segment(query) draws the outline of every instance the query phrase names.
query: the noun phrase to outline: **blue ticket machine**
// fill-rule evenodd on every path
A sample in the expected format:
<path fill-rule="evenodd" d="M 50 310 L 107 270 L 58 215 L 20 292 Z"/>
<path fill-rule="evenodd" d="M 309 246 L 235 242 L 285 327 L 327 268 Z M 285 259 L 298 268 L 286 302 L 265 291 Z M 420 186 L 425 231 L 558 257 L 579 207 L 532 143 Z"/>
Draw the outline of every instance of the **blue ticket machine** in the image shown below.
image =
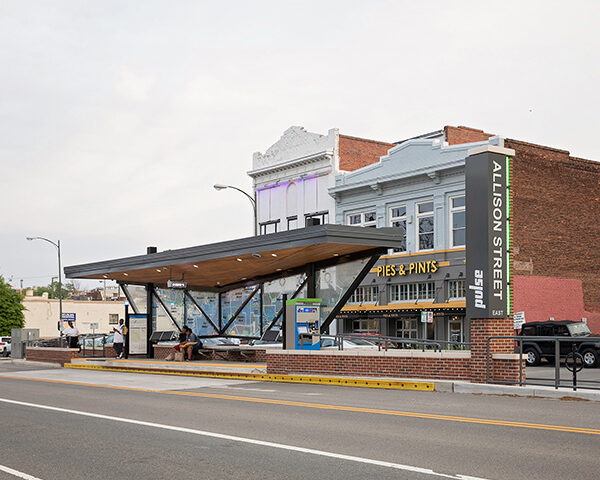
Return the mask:
<path fill-rule="evenodd" d="M 320 350 L 320 319 L 321 299 L 292 299 L 287 301 L 286 306 L 286 349 L 292 349 L 315 350 Z"/>

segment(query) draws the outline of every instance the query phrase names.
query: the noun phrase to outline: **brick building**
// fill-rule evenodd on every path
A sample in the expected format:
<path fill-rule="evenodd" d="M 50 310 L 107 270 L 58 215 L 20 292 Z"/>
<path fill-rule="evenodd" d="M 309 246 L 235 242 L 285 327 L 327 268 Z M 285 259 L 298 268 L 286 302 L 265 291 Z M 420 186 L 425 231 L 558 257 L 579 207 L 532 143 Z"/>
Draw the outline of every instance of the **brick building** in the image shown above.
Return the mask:
<path fill-rule="evenodd" d="M 422 260 L 437 261 L 438 271 L 402 277 L 390 277 L 375 270 L 363 283 L 344 310 L 339 328 L 348 331 L 366 328 L 391 335 L 468 340 L 470 326 L 464 322 L 464 299 L 459 298 L 464 290 L 464 246 L 452 236 L 463 227 L 460 200 L 464 194 L 464 159 L 469 149 L 489 143 L 515 150 L 511 171 L 512 209 L 512 311 L 524 311 L 527 321 L 554 319 L 586 320 L 593 332 L 600 333 L 600 253 L 597 246 L 600 242 L 600 163 L 573 157 L 566 151 L 501 137 L 473 128 L 447 126 L 440 130 L 397 143 L 377 164 L 348 173 L 340 173 L 330 193 L 336 200 L 336 222 L 376 227 L 403 226 L 407 240 L 405 252 L 393 252 L 382 258 L 378 266 L 416 263 Z M 421 220 L 429 215 L 431 245 L 419 245 Z M 424 310 L 434 311 L 434 325 L 421 325 L 420 313 Z"/>

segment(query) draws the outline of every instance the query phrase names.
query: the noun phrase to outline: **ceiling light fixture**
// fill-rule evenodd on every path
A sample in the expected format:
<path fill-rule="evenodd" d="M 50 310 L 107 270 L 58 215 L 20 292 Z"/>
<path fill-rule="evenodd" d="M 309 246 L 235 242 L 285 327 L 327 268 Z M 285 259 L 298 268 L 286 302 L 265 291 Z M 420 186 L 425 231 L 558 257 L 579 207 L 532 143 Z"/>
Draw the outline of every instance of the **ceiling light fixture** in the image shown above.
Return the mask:
<path fill-rule="evenodd" d="M 156 269 L 157 272 L 161 273 L 163 271 L 160 269 Z"/>
<path fill-rule="evenodd" d="M 279 256 L 275 253 L 271 253 L 272 258 L 273 257 L 276 257 Z"/>
<path fill-rule="evenodd" d="M 128 273 L 124 272 L 123 274 L 124 276 L 128 276 Z"/>
<path fill-rule="evenodd" d="M 261 258 L 261 254 L 259 253 L 254 253 L 251 255 L 255 258 Z"/>
<path fill-rule="evenodd" d="M 236 259 L 238 262 L 242 262 L 244 260 L 242 258 L 238 258 Z"/>
<path fill-rule="evenodd" d="M 195 268 L 199 268 L 199 266 L 195 264 L 192 266 Z"/>

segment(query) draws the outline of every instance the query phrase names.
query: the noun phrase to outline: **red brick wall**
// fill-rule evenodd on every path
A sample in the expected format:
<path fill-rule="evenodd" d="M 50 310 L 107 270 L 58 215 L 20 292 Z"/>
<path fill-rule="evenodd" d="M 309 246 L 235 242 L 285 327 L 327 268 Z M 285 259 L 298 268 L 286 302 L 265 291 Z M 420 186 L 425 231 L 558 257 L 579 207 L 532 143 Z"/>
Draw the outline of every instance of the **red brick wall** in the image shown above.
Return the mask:
<path fill-rule="evenodd" d="M 471 337 L 471 379 L 475 382 L 485 382 L 486 378 L 487 344 L 488 338 L 494 336 L 514 336 L 514 324 L 511 319 L 505 318 L 503 319 L 471 319 L 470 333 Z M 514 341 L 507 339 L 498 339 L 490 341 L 490 356 L 495 353 L 515 353 Z M 516 364 L 517 369 L 519 364 Z"/>
<path fill-rule="evenodd" d="M 284 374 L 297 373 L 308 374 L 372 376 L 377 377 L 401 377 L 447 379 L 470 380 L 470 359 L 428 358 L 419 358 L 388 356 L 372 356 L 304 354 L 267 354 L 267 374 Z"/>
<path fill-rule="evenodd" d="M 495 135 L 487 133 L 482 130 L 472 128 L 463 126 L 456 127 L 450 126 L 445 126 L 444 129 L 445 140 L 450 145 L 483 141 L 484 141 Z"/>
<path fill-rule="evenodd" d="M 582 280 L 584 310 L 591 324 L 597 331 L 600 327 L 600 247 L 600 163 L 571 157 L 567 151 L 506 139 L 505 146 L 516 151 L 512 166 L 512 231 L 513 275 L 518 276 L 529 276 L 563 278 Z M 574 312 L 568 316 L 574 318 L 580 312 Z"/>
<path fill-rule="evenodd" d="M 393 148 L 395 144 L 365 139 L 343 135 L 339 135 L 339 150 L 340 162 L 339 169 L 347 171 L 352 171 L 377 162 L 379 161 L 380 157 L 386 155 L 389 149 Z"/>
<path fill-rule="evenodd" d="M 501 382 L 519 383 L 519 369 L 518 360 L 504 359 L 493 359 L 490 364 L 490 383 Z M 522 381 L 526 381 L 526 367 L 525 360 L 522 360 Z"/>
<path fill-rule="evenodd" d="M 244 351 L 245 356 L 241 355 L 241 353 L 233 351 L 227 352 L 220 352 L 220 356 L 209 350 L 203 350 L 207 355 L 201 358 L 204 360 L 229 361 L 243 362 L 244 361 L 257 362 L 262 363 L 266 361 L 266 355 L 265 350 L 257 349 Z M 154 359 L 164 359 L 171 353 L 175 351 L 172 346 L 154 346 Z"/>
<path fill-rule="evenodd" d="M 78 358 L 78 349 L 69 349 L 45 347 L 28 347 L 26 351 L 26 359 L 29 361 L 35 361 L 53 363 L 59 363 L 62 367 L 66 363 L 70 363 L 72 358 Z"/>

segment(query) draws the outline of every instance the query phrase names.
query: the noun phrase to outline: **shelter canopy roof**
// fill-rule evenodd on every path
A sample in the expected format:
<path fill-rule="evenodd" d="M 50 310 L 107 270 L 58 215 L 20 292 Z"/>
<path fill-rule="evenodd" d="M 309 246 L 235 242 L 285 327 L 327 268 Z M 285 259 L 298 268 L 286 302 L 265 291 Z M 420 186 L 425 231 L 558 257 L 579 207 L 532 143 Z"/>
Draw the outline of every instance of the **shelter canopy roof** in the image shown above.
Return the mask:
<path fill-rule="evenodd" d="M 232 287 L 236 285 L 257 283 L 264 280 L 286 276 L 304 271 L 309 263 L 322 267 L 342 263 L 386 252 L 387 248 L 401 248 L 402 233 L 396 228 L 383 228 L 379 229 L 338 225 L 319 225 L 287 231 L 186 248 L 98 262 L 65 267 L 66 277 L 76 279 L 102 279 L 107 278 L 124 283 L 151 283 L 164 286 L 168 280 L 185 280 L 189 287 L 212 289 Z"/>

